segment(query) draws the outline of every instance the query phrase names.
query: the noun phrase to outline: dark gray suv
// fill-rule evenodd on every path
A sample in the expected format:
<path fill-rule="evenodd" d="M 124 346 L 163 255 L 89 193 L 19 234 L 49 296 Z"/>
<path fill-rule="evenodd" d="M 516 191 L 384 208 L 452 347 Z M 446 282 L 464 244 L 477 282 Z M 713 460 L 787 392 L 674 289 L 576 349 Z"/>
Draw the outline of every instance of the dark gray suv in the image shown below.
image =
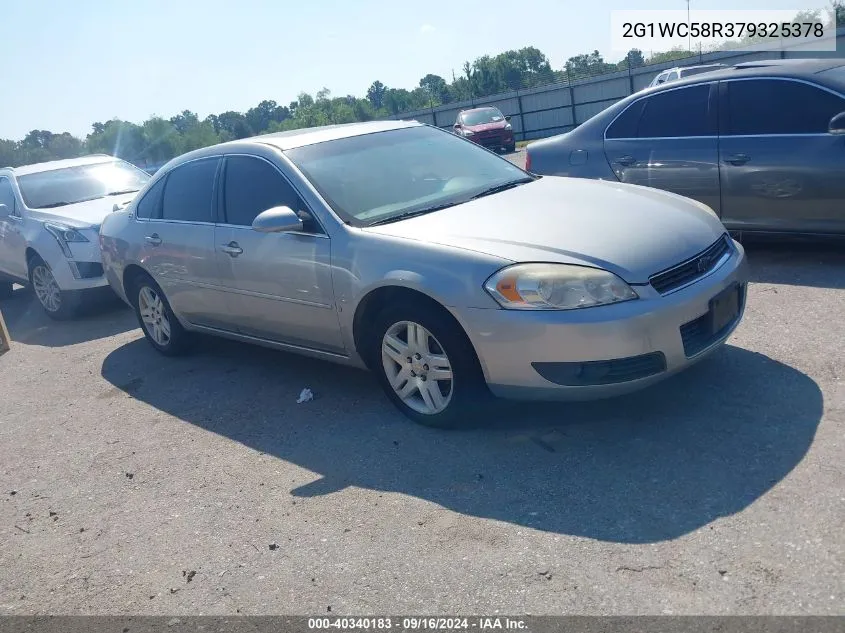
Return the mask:
<path fill-rule="evenodd" d="M 774 60 L 741 64 L 639 92 L 611 106 L 571 132 L 528 145 L 526 167 L 533 173 L 611 180 L 659 188 L 699 200 L 712 208 L 731 231 L 809 234 L 845 234 L 845 59 L 811 60 Z"/>

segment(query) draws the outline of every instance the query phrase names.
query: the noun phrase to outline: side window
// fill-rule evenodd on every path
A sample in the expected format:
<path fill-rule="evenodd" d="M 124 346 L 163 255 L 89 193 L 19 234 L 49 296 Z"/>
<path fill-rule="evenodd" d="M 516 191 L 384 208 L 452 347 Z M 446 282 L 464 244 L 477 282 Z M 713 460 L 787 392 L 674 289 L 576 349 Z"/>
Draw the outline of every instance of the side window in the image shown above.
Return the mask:
<path fill-rule="evenodd" d="M 19 213 L 16 207 L 16 202 L 14 193 L 12 189 L 10 181 L 6 178 L 0 178 L 0 204 L 6 205 L 8 214 L 10 215 L 19 216 Z"/>
<path fill-rule="evenodd" d="M 159 180 L 145 193 L 143 197 L 136 206 L 135 214 L 137 218 L 144 219 L 161 219 L 161 209 L 162 195 L 164 188 L 166 177 Z"/>
<path fill-rule="evenodd" d="M 261 159 L 244 156 L 231 156 L 226 158 L 226 167 L 223 193 L 225 204 L 225 223 L 249 227 L 259 213 L 276 206 L 288 206 L 296 210 L 296 193 L 273 166 Z"/>
<path fill-rule="evenodd" d="M 673 81 L 678 79 L 679 77 L 679 73 L 678 71 L 674 71 L 669 74 L 667 81 Z"/>
<path fill-rule="evenodd" d="M 644 103 L 642 114 L 638 123 L 636 136 L 640 138 L 652 138 L 706 136 L 714 133 L 708 116 L 710 84 L 704 84 L 673 90 L 668 90 L 643 99 Z"/>
<path fill-rule="evenodd" d="M 233 225 L 250 226 L 257 215 L 265 210 L 278 206 L 287 206 L 302 216 L 305 231 L 320 232 L 298 195 L 292 187 L 276 168 L 262 159 L 246 156 L 231 156 L 226 158 L 226 165 L 223 191 L 225 222 Z"/>
<path fill-rule="evenodd" d="M 162 219 L 192 222 L 213 222 L 214 218 L 212 203 L 213 197 L 215 175 L 219 162 L 219 158 L 211 158 L 194 161 L 177 167 L 167 175 L 162 202 Z"/>
<path fill-rule="evenodd" d="M 801 82 L 770 79 L 748 80 L 727 82 L 727 92 L 726 109 L 722 133 L 728 135 L 799 134 L 827 133 L 830 118 L 845 110 L 845 100 L 824 90 Z"/>
<path fill-rule="evenodd" d="M 628 139 L 637 137 L 637 129 L 645 102 L 645 100 L 641 99 L 633 103 L 616 118 L 607 130 L 606 135 L 606 139 Z"/>

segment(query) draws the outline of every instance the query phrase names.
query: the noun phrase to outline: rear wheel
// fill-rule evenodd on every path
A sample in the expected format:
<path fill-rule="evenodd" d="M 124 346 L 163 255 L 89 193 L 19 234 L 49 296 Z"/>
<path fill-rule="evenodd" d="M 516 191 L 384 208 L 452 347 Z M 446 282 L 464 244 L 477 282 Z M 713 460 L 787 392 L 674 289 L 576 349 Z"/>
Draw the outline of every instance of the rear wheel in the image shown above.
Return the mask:
<path fill-rule="evenodd" d="M 388 397 L 406 416 L 423 425 L 444 428 L 455 428 L 468 421 L 470 414 L 482 412 L 490 397 L 475 352 L 465 334 L 448 314 L 424 302 L 412 302 L 404 305 L 388 306 L 377 316 L 369 338 L 369 353 L 370 363 Z"/>
<path fill-rule="evenodd" d="M 156 350 L 165 355 L 172 356 L 178 355 L 187 351 L 190 341 L 190 335 L 181 325 L 175 316 L 161 288 L 148 275 L 143 275 L 136 278 L 132 286 L 133 290 L 132 299 L 138 320 L 147 340 Z"/>
<path fill-rule="evenodd" d="M 48 264 L 35 254 L 29 261 L 29 277 L 32 288 L 40 304 L 48 316 L 56 320 L 65 320 L 73 318 L 78 312 L 80 303 L 78 294 L 71 291 L 65 291 L 60 288 Z"/>

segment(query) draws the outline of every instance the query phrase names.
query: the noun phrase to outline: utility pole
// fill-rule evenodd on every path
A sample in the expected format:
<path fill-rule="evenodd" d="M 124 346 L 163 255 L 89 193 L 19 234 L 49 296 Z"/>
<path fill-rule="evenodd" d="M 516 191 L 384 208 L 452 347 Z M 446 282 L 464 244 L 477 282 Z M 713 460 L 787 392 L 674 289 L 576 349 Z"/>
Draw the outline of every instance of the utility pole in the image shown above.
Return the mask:
<path fill-rule="evenodd" d="M 689 31 L 691 23 L 690 16 L 690 0 L 686 0 L 687 6 L 687 15 L 688 37 L 688 50 L 691 55 L 691 34 Z"/>

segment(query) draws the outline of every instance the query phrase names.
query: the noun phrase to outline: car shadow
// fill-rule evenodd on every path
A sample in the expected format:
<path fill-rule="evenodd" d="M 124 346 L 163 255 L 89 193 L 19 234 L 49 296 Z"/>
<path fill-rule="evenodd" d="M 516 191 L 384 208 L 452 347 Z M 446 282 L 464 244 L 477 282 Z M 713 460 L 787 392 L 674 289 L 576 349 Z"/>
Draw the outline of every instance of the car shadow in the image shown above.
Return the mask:
<path fill-rule="evenodd" d="M 463 514 L 493 519 L 544 531 L 622 543 L 647 543 L 676 538 L 744 509 L 782 480 L 805 457 L 822 415 L 823 396 L 814 381 L 799 371 L 763 355 L 729 345 L 685 372 L 638 394 L 606 401 L 578 404 L 498 403 L 486 422 L 459 432 L 440 431 L 413 424 L 394 410 L 369 373 L 223 340 L 205 341 L 193 357 L 166 359 L 158 356 L 142 338 L 115 349 L 104 361 L 102 374 L 116 389 L 184 421 L 319 474 L 315 481 L 291 490 L 292 495 L 304 498 L 325 495 L 353 486 L 414 496 Z M 303 386 L 317 394 L 313 402 L 295 403 Z M 281 477 L 275 485 L 290 486 Z"/>
<path fill-rule="evenodd" d="M 751 272 L 749 277 L 752 282 L 836 289 L 845 289 L 845 240 L 836 242 L 830 241 L 823 242 L 806 240 L 775 241 L 759 238 L 743 238 L 743 244 L 748 255 Z"/>
<path fill-rule="evenodd" d="M 34 295 L 29 288 L 17 286 L 10 298 L 0 300 L 0 309 L 13 343 L 54 347 L 61 347 L 109 337 L 138 327 L 137 321 L 131 310 L 115 296 L 111 298 L 107 295 L 87 302 L 77 318 L 66 321 L 54 321 L 45 314 Z"/>

